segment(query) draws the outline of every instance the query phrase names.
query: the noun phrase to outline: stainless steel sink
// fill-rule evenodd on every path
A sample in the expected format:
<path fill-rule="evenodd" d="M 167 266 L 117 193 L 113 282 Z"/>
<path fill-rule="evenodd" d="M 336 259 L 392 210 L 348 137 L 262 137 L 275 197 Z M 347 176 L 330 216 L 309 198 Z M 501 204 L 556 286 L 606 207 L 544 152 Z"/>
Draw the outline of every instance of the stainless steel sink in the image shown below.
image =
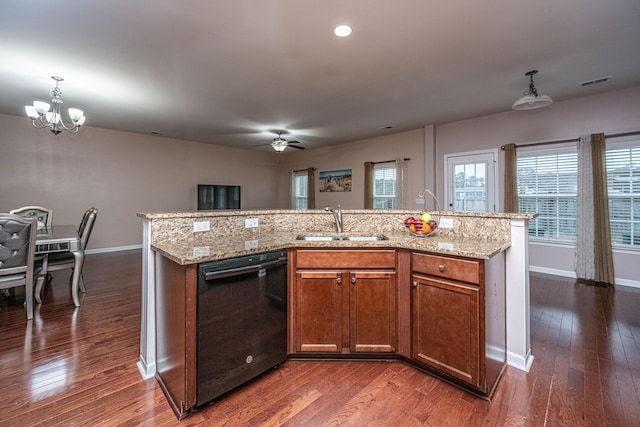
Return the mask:
<path fill-rule="evenodd" d="M 295 239 L 299 240 L 310 241 L 336 241 L 340 240 L 351 241 L 375 241 L 388 240 L 388 237 L 381 235 L 366 236 L 362 235 L 352 235 L 338 236 L 316 235 L 300 235 Z"/>
<path fill-rule="evenodd" d="M 299 240 L 312 241 L 330 241 L 341 240 L 341 237 L 337 236 L 322 236 L 304 235 L 300 235 L 295 239 Z"/>
<path fill-rule="evenodd" d="M 388 237 L 380 235 L 376 235 L 378 236 L 345 236 L 342 238 L 343 240 L 356 241 L 375 241 L 388 240 Z"/>

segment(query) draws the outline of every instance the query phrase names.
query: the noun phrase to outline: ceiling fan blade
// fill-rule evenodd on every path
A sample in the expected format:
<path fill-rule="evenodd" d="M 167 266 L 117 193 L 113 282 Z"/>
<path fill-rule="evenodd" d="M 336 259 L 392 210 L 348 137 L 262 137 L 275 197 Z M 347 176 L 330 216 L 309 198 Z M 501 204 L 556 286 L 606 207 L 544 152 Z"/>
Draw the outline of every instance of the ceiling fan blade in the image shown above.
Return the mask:
<path fill-rule="evenodd" d="M 305 147 L 294 145 L 289 145 L 289 147 L 301 150 L 304 150 L 305 148 Z M 288 143 L 291 144 L 291 142 Z"/>

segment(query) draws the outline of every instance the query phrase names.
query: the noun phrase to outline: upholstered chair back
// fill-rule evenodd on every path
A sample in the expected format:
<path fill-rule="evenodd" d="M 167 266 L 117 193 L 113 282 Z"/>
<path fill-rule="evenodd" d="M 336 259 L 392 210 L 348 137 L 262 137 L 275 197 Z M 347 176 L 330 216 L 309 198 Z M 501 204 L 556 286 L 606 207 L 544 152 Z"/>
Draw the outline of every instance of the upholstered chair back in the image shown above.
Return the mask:
<path fill-rule="evenodd" d="M 26 206 L 10 211 L 11 215 L 12 214 L 18 215 L 25 218 L 32 218 L 36 219 L 38 224 L 38 228 L 49 227 L 52 225 L 53 210 L 48 209 L 44 207 L 38 206 Z"/>

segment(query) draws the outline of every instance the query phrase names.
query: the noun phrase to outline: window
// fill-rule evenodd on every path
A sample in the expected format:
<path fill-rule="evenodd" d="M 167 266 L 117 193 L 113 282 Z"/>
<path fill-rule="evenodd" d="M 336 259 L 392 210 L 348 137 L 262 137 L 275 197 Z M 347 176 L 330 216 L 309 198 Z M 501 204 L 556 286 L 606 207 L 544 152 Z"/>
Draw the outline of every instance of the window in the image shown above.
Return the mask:
<path fill-rule="evenodd" d="M 373 181 L 373 209 L 383 210 L 386 209 L 395 209 L 396 205 L 396 166 L 394 162 L 390 163 L 374 164 Z"/>
<path fill-rule="evenodd" d="M 519 211 L 525 213 L 538 213 L 539 217 L 529 222 L 529 236 L 571 242 L 575 242 L 576 231 L 577 155 L 576 148 L 572 147 L 532 152 L 519 153 L 517 163 Z M 606 161 L 612 246 L 640 247 L 640 142 L 631 143 L 607 143 Z"/>
<path fill-rule="evenodd" d="M 293 209 L 298 210 L 306 210 L 308 207 L 308 174 L 306 170 L 302 171 L 298 171 L 293 173 L 292 192 L 293 195 L 292 200 L 292 205 Z"/>
<path fill-rule="evenodd" d="M 621 147 L 617 145 L 607 149 L 606 156 L 606 162 L 612 244 L 640 246 L 640 142 L 635 146 Z"/>
<path fill-rule="evenodd" d="M 575 241 L 576 231 L 577 162 L 577 154 L 574 149 L 572 153 L 528 155 L 518 156 L 517 165 L 519 205 L 519 212 L 538 213 L 539 217 L 529 222 L 529 235 L 533 236 L 564 240 Z"/>

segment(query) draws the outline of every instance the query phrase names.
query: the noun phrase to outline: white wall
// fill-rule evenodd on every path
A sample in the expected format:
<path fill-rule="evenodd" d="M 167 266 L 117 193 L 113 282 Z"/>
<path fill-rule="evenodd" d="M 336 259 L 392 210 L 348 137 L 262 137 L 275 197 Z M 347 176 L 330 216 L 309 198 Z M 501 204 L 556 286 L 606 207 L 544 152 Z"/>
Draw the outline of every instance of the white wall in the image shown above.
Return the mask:
<path fill-rule="evenodd" d="M 576 138 L 580 135 L 601 132 L 609 134 L 636 131 L 640 131 L 640 86 L 632 89 L 611 92 L 555 103 L 549 107 L 537 110 L 523 111 L 511 111 L 499 114 L 436 126 L 436 153 L 434 166 L 438 177 L 444 176 L 444 155 L 453 153 L 486 149 L 495 149 L 507 143 L 519 144 L 562 139 Z M 571 276 L 573 272 L 574 249 L 570 246 L 559 246 L 531 243 L 530 248 L 530 264 L 532 269 Z M 640 253 L 635 252 L 614 251 L 614 267 L 616 275 L 616 281 L 622 284 L 640 285 Z M 503 155 L 500 151 L 498 168 L 500 193 L 499 207 L 503 207 Z M 444 196 L 443 180 L 437 183 L 438 196 L 442 200 Z"/>
<path fill-rule="evenodd" d="M 287 199 L 279 185 L 278 155 L 274 153 L 244 150 L 158 137 L 87 127 L 74 136 L 66 133 L 55 136 L 48 131 L 34 129 L 27 117 L 0 115 L 0 212 L 27 205 L 42 205 L 54 210 L 54 224 L 78 224 L 85 210 L 93 205 L 99 209 L 99 214 L 87 249 L 122 247 L 141 244 L 142 223 L 135 213 L 195 210 L 197 201 L 197 184 L 241 184 L 241 204 L 244 209 L 286 208 Z"/>

